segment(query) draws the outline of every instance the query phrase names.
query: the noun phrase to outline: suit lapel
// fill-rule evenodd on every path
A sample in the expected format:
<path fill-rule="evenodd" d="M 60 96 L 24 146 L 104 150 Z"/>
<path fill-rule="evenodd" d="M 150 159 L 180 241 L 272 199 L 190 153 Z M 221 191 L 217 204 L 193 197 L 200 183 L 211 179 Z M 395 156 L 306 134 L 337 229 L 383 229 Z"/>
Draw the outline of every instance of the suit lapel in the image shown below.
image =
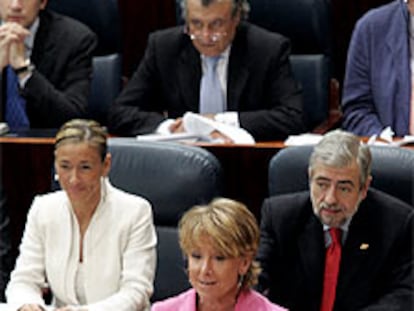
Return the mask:
<path fill-rule="evenodd" d="M 200 55 L 190 42 L 183 50 L 178 60 L 177 68 L 178 88 L 182 93 L 181 96 L 182 101 L 186 107 L 185 111 L 190 111 L 199 112 L 199 94 L 200 90 L 201 68 L 201 64 Z"/>
<path fill-rule="evenodd" d="M 46 60 L 55 59 L 56 55 L 60 55 L 58 51 L 56 51 L 57 46 L 53 43 L 56 42 L 57 38 L 51 38 L 48 30 L 51 26 L 50 25 L 50 20 L 51 18 L 46 11 L 40 11 L 40 20 L 39 27 L 36 34 L 32 51 L 31 60 L 36 66 L 39 71 L 43 73 L 52 72 L 53 67 L 57 63 L 49 61 L 43 61 Z"/>
<path fill-rule="evenodd" d="M 366 211 L 369 207 L 362 204 L 350 224 L 348 236 L 342 250 L 341 265 L 337 291 L 338 299 L 340 299 L 341 293 L 347 292 L 358 279 L 367 272 L 371 270 L 370 266 L 373 259 L 376 255 L 373 251 L 375 249 L 374 245 L 376 240 L 373 231 L 369 229 L 372 217 L 376 211 Z"/>
<path fill-rule="evenodd" d="M 315 297 L 319 299 L 321 295 L 322 281 L 323 277 L 324 261 L 325 252 L 323 230 L 321 223 L 313 214 L 309 219 L 304 228 L 304 230 L 298 237 L 298 245 L 301 264 L 303 268 L 304 274 L 303 280 L 305 284 L 303 288 L 311 289 L 310 297 Z"/>
<path fill-rule="evenodd" d="M 237 33 L 232 45 L 230 53 L 228 69 L 227 96 L 227 110 L 232 111 L 239 111 L 240 109 L 239 105 L 241 96 L 246 84 L 249 75 L 248 66 L 248 52 L 246 51 L 245 36 L 245 32 L 243 27 L 239 26 Z"/>

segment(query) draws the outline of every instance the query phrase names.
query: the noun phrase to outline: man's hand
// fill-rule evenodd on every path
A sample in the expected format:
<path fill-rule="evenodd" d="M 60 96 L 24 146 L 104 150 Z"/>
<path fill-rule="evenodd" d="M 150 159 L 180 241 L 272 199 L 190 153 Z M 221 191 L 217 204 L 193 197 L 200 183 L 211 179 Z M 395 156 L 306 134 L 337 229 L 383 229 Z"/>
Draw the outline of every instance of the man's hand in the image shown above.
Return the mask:
<path fill-rule="evenodd" d="M 200 114 L 204 117 L 212 120 L 215 120 L 215 114 L 210 113 L 208 114 Z"/>
<path fill-rule="evenodd" d="M 231 139 L 227 136 L 216 130 L 209 135 L 212 139 L 217 141 L 221 141 L 224 143 L 233 143 L 233 140 Z M 203 114 L 202 116 L 204 117 L 212 120 L 215 121 L 215 114 Z"/>
<path fill-rule="evenodd" d="M 227 136 L 216 130 L 209 135 L 213 140 L 214 140 L 228 144 L 234 143 L 232 142 L 234 141 Z"/>
<path fill-rule="evenodd" d="M 185 132 L 183 125 L 183 121 L 182 118 L 179 118 L 175 119 L 174 123 L 171 124 L 169 128 L 170 132 L 173 133 L 180 133 Z"/>
<path fill-rule="evenodd" d="M 227 136 L 216 130 L 215 130 L 209 134 L 209 137 L 213 140 L 217 142 L 228 143 L 233 143 L 232 139 L 231 139 Z M 170 125 L 169 129 L 171 133 L 181 133 L 185 132 L 185 130 L 183 126 L 183 122 L 182 118 L 178 118 Z M 205 117 L 210 118 L 214 118 L 214 115 L 202 115 Z"/>
<path fill-rule="evenodd" d="M 13 68 L 17 68 L 21 67 L 25 65 L 25 51 L 24 40 L 30 33 L 27 29 L 16 23 L 5 23 L 0 26 L 0 68 L 1 70 L 6 66 L 10 64 Z"/>
<path fill-rule="evenodd" d="M 15 40 L 10 43 L 10 47 L 9 62 L 10 64 L 14 69 L 22 67 L 26 65 L 26 49 L 24 43 L 25 38 L 30 34 L 30 32 L 22 26 L 18 24 L 14 23 L 13 22 L 12 29 L 17 35 L 19 40 Z"/>
<path fill-rule="evenodd" d="M 7 23 L 0 26 L 0 68 L 1 70 L 9 64 L 9 62 L 10 46 L 11 42 L 18 40 L 18 36 L 14 33 L 11 30 L 10 24 L 7 24 Z"/>

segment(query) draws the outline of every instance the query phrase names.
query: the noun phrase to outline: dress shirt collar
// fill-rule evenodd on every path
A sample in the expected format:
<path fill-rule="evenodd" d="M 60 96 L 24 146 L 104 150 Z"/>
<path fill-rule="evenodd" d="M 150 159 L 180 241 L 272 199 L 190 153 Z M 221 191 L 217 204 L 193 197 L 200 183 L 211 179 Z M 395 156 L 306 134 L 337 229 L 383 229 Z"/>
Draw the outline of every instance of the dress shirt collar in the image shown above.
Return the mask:
<path fill-rule="evenodd" d="M 30 58 L 31 54 L 34 44 L 35 36 L 39 27 L 40 21 L 39 17 L 37 17 L 33 23 L 29 28 L 30 34 L 29 36 L 25 38 L 26 56 L 28 58 Z"/>
<path fill-rule="evenodd" d="M 218 67 L 217 71 L 220 77 L 221 81 L 224 77 L 225 81 L 227 79 L 226 75 L 229 58 L 231 48 L 230 44 L 222 53 L 217 56 L 220 58 L 218 62 Z M 202 67 L 203 74 L 206 68 L 206 64 L 205 60 L 207 56 L 200 54 L 202 66 Z"/>
<path fill-rule="evenodd" d="M 345 241 L 348 234 L 349 227 L 351 222 L 352 218 L 350 218 L 346 220 L 344 224 L 341 225 L 339 229 L 341 229 L 342 233 L 341 238 L 341 242 L 343 245 Z M 327 247 L 331 244 L 332 240 L 330 235 L 329 232 L 330 227 L 324 224 L 323 225 L 324 235 L 325 243 L 325 247 Z"/>
<path fill-rule="evenodd" d="M 229 57 L 230 52 L 231 48 L 231 44 L 229 44 L 229 45 L 222 53 L 218 55 L 220 58 L 221 59 L 225 59 Z M 205 54 L 200 54 L 202 62 L 204 63 L 204 59 L 208 56 L 203 55 Z"/>

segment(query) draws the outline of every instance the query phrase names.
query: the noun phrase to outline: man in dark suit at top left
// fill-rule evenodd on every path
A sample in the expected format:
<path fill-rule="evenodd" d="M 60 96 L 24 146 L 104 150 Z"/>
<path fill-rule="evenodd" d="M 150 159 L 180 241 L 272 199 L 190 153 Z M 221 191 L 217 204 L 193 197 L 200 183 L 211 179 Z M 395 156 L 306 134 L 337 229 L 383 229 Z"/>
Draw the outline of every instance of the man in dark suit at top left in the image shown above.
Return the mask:
<path fill-rule="evenodd" d="M 46 10 L 47 0 L 0 0 L 0 68 L 2 72 L 1 79 L 1 106 L 0 115 L 3 121 L 8 122 L 10 127 L 19 128 L 57 128 L 67 120 L 77 117 L 82 117 L 86 112 L 92 69 L 92 54 L 96 46 L 97 40 L 95 34 L 84 25 L 71 19 Z M 17 76 L 17 82 L 11 83 Z"/>

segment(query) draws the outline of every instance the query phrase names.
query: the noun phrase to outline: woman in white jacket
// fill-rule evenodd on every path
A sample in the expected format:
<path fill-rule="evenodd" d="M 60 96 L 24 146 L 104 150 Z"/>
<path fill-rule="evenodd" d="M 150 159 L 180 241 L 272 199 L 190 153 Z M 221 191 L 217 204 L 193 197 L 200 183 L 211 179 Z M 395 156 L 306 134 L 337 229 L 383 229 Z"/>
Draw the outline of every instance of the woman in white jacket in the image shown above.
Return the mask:
<path fill-rule="evenodd" d="M 63 125 L 57 134 L 55 145 L 55 169 L 63 190 L 36 197 L 29 211 L 25 230 L 20 248 L 20 253 L 6 291 L 7 302 L 20 311 L 42 310 L 46 307 L 42 295 L 44 284 L 47 283 L 53 295 L 53 303 L 59 311 L 76 310 L 103 311 L 107 310 L 128 311 L 144 310 L 148 308 L 155 271 L 156 257 L 156 238 L 150 203 L 141 197 L 126 193 L 113 187 L 107 179 L 112 157 L 107 153 L 106 132 L 97 122 L 88 120 L 72 120 Z"/>

